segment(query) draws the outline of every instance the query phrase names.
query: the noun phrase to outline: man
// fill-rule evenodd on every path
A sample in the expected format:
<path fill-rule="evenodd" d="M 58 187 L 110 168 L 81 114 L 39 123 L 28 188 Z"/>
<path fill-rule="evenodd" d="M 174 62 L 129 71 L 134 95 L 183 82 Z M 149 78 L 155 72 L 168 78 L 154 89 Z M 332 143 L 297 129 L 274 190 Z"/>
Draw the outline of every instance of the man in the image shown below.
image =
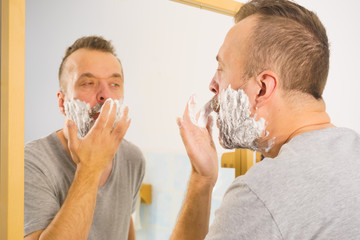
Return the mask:
<path fill-rule="evenodd" d="M 209 219 L 212 191 L 218 177 L 218 163 L 216 151 L 211 136 L 211 123 L 205 128 L 200 128 L 193 120 L 190 109 L 194 103 L 191 99 L 182 118 L 177 119 L 181 135 L 192 165 L 192 170 L 187 194 L 171 239 L 351 239 L 358 239 L 360 235 L 360 135 L 349 129 L 334 127 L 325 109 L 325 104 L 321 96 L 327 79 L 329 64 L 329 47 L 325 29 L 314 13 L 292 2 L 284 0 L 254 0 L 242 6 L 235 18 L 236 25 L 230 29 L 218 54 L 218 69 L 210 84 L 210 89 L 217 96 L 219 107 L 215 108 L 218 113 L 217 121 L 220 131 L 220 143 L 227 148 L 248 148 L 262 152 L 265 158 L 233 182 L 225 194 L 222 204 L 215 214 L 214 221 L 209 231 Z"/>
<path fill-rule="evenodd" d="M 64 128 L 44 138 L 28 143 L 25 149 L 25 210 L 24 239 L 135 239 L 133 225 L 131 217 L 144 174 L 145 162 L 142 154 L 138 148 L 123 138 L 129 126 L 128 109 L 123 107 L 122 100 L 124 95 L 123 90 L 124 80 L 122 66 L 116 56 L 112 44 L 101 37 L 91 36 L 78 39 L 67 50 L 60 67 L 59 74 L 60 91 L 57 93 L 60 112 L 65 115 L 65 121 Z"/>

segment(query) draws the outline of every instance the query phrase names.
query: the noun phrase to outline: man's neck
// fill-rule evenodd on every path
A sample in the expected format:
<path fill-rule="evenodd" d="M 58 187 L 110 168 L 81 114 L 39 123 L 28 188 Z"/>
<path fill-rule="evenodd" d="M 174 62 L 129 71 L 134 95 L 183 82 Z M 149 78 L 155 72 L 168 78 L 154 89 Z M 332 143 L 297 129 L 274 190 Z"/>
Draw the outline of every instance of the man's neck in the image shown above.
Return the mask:
<path fill-rule="evenodd" d="M 63 129 L 60 130 L 56 132 L 56 133 L 63 147 L 68 154 L 68 156 L 72 159 L 70 151 L 68 146 L 68 142 L 66 137 L 65 137 Z M 72 160 L 76 163 L 74 164 L 77 164 L 74 160 Z"/>
<path fill-rule="evenodd" d="M 265 138 L 271 140 L 273 138 L 274 144 L 268 152 L 264 152 L 262 153 L 265 157 L 269 157 L 273 158 L 277 156 L 282 146 L 290 141 L 290 140 L 299 135 L 307 132 L 319 130 L 331 127 L 336 127 L 331 123 L 329 115 L 325 112 L 325 105 L 323 101 L 319 101 L 318 103 L 311 107 L 294 109 L 291 109 L 284 106 L 285 110 L 281 111 L 277 114 L 273 115 L 272 118 L 268 120 L 269 124 L 267 130 L 269 131 L 269 135 Z"/>

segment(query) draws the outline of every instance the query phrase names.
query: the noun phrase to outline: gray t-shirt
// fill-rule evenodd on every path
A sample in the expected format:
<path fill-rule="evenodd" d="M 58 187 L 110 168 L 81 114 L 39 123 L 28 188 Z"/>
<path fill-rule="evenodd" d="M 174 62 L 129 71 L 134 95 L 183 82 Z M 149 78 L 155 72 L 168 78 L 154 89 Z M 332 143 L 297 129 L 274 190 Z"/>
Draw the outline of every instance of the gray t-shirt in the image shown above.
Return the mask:
<path fill-rule="evenodd" d="M 254 166 L 244 175 L 236 178 L 226 193 L 220 208 L 216 211 L 214 221 L 206 238 L 208 240 L 219 239 L 223 240 L 240 239 L 292 239 L 296 240 L 313 239 L 335 240 L 344 239 L 348 240 L 355 239 L 360 239 L 360 135 L 351 130 L 343 128 L 329 128 L 321 130 L 309 132 L 297 136 L 282 147 L 277 157 L 272 159 L 266 158 Z"/>
<path fill-rule="evenodd" d="M 63 147 L 55 132 L 48 136 L 28 143 L 25 148 L 25 199 L 24 222 L 24 236 L 29 234 L 35 231 L 45 229 L 55 216 L 64 202 L 74 177 L 76 166 Z M 88 239 L 98 240 L 99 239 L 127 239 L 131 214 L 134 210 L 136 199 L 144 176 L 145 168 L 145 160 L 139 148 L 124 139 L 123 139 L 117 152 L 114 158 L 114 163 L 112 171 L 106 183 L 98 191 L 95 211 Z"/>

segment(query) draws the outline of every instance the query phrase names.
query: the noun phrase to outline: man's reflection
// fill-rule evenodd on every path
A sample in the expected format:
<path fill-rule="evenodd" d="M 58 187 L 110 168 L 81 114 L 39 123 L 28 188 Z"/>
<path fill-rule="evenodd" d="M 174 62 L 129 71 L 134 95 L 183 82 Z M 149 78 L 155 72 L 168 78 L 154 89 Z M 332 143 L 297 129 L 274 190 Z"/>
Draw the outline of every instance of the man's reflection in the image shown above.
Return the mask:
<path fill-rule="evenodd" d="M 124 80 L 122 66 L 110 42 L 101 37 L 91 36 L 78 39 L 67 50 L 59 70 L 59 78 L 60 90 L 57 95 L 60 112 L 65 116 L 64 128 L 45 137 L 28 143 L 25 148 L 25 210 L 24 235 L 26 239 L 134 239 L 134 231 L 131 214 L 134 210 L 136 199 L 144 176 L 145 166 L 144 158 L 139 148 L 123 138 L 130 124 L 128 116 L 128 108 L 123 105 Z"/>

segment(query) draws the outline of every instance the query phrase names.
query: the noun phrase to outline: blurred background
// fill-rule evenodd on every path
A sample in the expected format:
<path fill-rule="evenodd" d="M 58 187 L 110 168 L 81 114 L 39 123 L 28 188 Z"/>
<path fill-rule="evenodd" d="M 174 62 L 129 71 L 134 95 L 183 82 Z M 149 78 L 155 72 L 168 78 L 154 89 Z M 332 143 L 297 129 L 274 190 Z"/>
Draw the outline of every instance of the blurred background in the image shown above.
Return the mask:
<path fill-rule="evenodd" d="M 232 17 L 166 0 L 79 0 L 75 1 L 67 0 L 58 1 L 32 0 L 26 2 L 25 89 L 25 142 L 45 136 L 63 127 L 63 117 L 58 109 L 56 93 L 59 89 L 57 76 L 59 66 L 67 48 L 79 37 L 90 35 L 100 35 L 112 42 L 123 65 L 125 78 L 125 101 L 129 107 L 132 123 L 125 137 L 140 147 L 146 157 L 147 167 L 144 182 L 153 185 L 153 202 L 149 205 L 140 204 L 140 228 L 136 231 L 137 239 L 168 239 L 173 228 L 185 194 L 191 167 L 181 140 L 175 118 L 182 115 L 189 97 L 193 94 L 197 95 L 199 108 L 213 96 L 207 88 L 218 65 L 215 58 L 227 32 L 234 23 Z M 360 29 L 357 25 L 360 21 L 358 11 L 360 3 L 354 0 L 337 1 L 333 0 L 298 0 L 296 2 L 316 12 L 327 29 L 331 50 L 330 72 L 324 97 L 332 122 L 337 126 L 348 127 L 360 132 L 360 111 L 358 93 L 360 86 L 360 78 L 356 71 L 360 63 Z M 220 169 L 219 179 L 214 191 L 211 215 L 211 222 L 214 216 L 214 211 L 219 207 L 223 195 L 234 178 L 234 169 Z M 213 130 L 219 156 L 225 152 L 219 145 L 217 139 L 217 129 Z"/>

